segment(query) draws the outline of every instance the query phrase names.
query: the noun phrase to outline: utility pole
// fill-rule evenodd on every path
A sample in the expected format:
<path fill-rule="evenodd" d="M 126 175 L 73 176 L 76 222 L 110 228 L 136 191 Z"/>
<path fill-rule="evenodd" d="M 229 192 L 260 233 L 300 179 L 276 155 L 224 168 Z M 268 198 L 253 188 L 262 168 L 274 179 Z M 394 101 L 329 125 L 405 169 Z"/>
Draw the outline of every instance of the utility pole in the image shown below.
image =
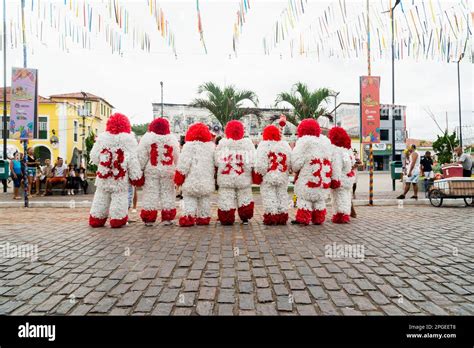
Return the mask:
<path fill-rule="evenodd" d="M 8 142 L 7 133 L 7 86 L 6 77 L 7 73 L 6 68 L 6 51 L 7 47 L 6 42 L 7 38 L 6 31 L 6 0 L 3 0 L 3 60 L 4 83 L 3 90 L 3 160 L 7 160 L 7 140 Z M 7 180 L 3 180 L 3 192 L 7 192 Z"/>
<path fill-rule="evenodd" d="M 334 125 L 337 126 L 337 98 L 340 93 L 341 92 L 335 92 L 330 96 L 334 97 Z"/>
<path fill-rule="evenodd" d="M 460 74 L 460 63 L 464 56 L 464 53 L 461 53 L 457 63 L 458 85 L 458 99 L 459 119 L 459 139 L 460 143 L 459 143 L 461 147 L 463 146 L 462 131 L 462 120 L 461 101 L 461 93 Z"/>
<path fill-rule="evenodd" d="M 163 111 L 163 81 L 160 81 L 161 89 L 161 117 L 163 117 L 164 116 Z"/>
<path fill-rule="evenodd" d="M 23 54 L 23 67 L 26 68 L 27 66 L 27 45 L 26 40 L 25 21 L 25 16 L 24 12 L 25 4 L 25 0 L 21 0 L 21 9 L 22 29 L 22 34 Z"/>
<path fill-rule="evenodd" d="M 399 1 L 398 0 L 392 9 L 392 3 L 390 0 L 390 6 L 391 28 L 391 42 L 392 64 L 392 104 L 390 110 L 391 110 L 392 130 L 392 161 L 395 161 L 396 151 L 395 133 L 395 129 L 396 125 L 394 112 L 395 110 L 395 61 L 394 38 L 394 8 L 398 5 Z M 392 179 L 392 190 L 395 191 L 396 183 L 395 179 Z"/>
<path fill-rule="evenodd" d="M 86 108 L 87 93 L 80 91 L 83 96 L 82 117 L 82 148 L 80 161 L 80 165 L 82 165 L 83 159 L 85 162 L 85 138 L 86 132 L 85 134 L 86 124 L 85 126 L 86 113 L 86 111 L 88 115 L 88 111 Z M 88 165 L 84 162 L 85 168 Z"/>

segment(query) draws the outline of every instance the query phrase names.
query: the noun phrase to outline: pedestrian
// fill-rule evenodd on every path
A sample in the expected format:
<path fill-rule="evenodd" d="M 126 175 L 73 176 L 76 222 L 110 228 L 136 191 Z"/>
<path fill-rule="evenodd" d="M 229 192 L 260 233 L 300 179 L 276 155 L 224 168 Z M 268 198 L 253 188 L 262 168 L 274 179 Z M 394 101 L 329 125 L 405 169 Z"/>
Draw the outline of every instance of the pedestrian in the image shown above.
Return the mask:
<path fill-rule="evenodd" d="M 352 199 L 356 199 L 357 180 L 358 178 L 358 170 L 362 163 L 359 156 L 358 157 L 358 152 L 354 147 L 353 152 L 353 156 L 355 160 L 355 163 L 353 167 L 353 170 L 355 174 L 354 178 L 354 182 L 352 186 Z M 355 217 L 357 216 L 352 216 L 351 214 L 351 217 Z"/>
<path fill-rule="evenodd" d="M 32 185 L 33 183 L 36 179 L 36 174 L 37 168 L 39 165 L 39 161 L 37 161 L 34 155 L 34 149 L 30 146 L 27 150 L 26 165 L 26 172 L 28 183 L 28 195 L 32 194 L 31 193 Z M 36 190 L 38 191 L 38 187 Z"/>
<path fill-rule="evenodd" d="M 68 167 L 67 180 L 66 187 L 67 191 L 67 195 L 74 195 L 74 191 L 76 188 L 76 172 L 74 166 L 71 164 L 70 163 Z"/>
<path fill-rule="evenodd" d="M 431 157 L 431 153 L 430 151 L 426 151 L 424 156 L 423 157 L 420 162 L 420 170 L 421 172 L 424 176 L 424 184 L 425 192 L 427 192 L 429 181 L 434 178 L 433 163 L 433 158 Z"/>
<path fill-rule="evenodd" d="M 263 129 L 263 140 L 258 144 L 253 179 L 254 184 L 261 185 L 261 194 L 264 211 L 263 218 L 264 225 L 286 225 L 288 218 L 288 207 L 289 205 L 288 192 L 289 168 L 291 163 L 291 149 L 287 141 L 281 139 L 281 132 L 279 128 L 273 125 L 269 125 Z"/>
<path fill-rule="evenodd" d="M 237 212 L 241 220 L 242 224 L 248 224 L 248 222 L 253 216 L 254 208 L 254 204 L 252 192 L 252 171 L 254 166 L 255 154 L 255 148 L 253 143 L 250 138 L 244 136 L 244 126 L 242 122 L 235 120 L 228 122 L 225 128 L 225 138 L 221 139 L 216 148 L 215 155 L 215 162 L 217 169 L 217 183 L 219 187 L 218 196 L 218 218 L 222 225 L 232 225 L 235 220 L 235 213 Z"/>
<path fill-rule="evenodd" d="M 14 184 L 13 197 L 16 200 L 21 199 L 19 192 L 23 178 L 24 173 L 23 154 L 19 153 L 20 152 L 15 152 L 13 158 L 10 162 L 10 171 L 12 179 Z"/>
<path fill-rule="evenodd" d="M 182 215 L 179 220 L 179 226 L 186 227 L 197 225 L 209 225 L 211 217 L 211 195 L 214 191 L 214 170 L 215 172 L 214 159 L 215 145 L 208 127 L 202 123 L 196 123 L 190 126 L 186 134 L 186 142 L 183 146 L 176 169 L 174 180 L 175 184 L 182 187 L 183 200 L 182 209 Z"/>
<path fill-rule="evenodd" d="M 472 173 L 472 159 L 470 155 L 471 154 L 463 153 L 463 150 L 461 146 L 459 146 L 455 148 L 455 154 L 457 155 L 458 159 L 457 163 L 462 165 L 463 169 L 463 177 L 471 177 Z"/>
<path fill-rule="evenodd" d="M 409 198 L 417 200 L 418 188 L 417 184 L 420 172 L 420 163 L 421 159 L 419 154 L 416 149 L 416 145 L 412 144 L 409 148 L 408 156 L 409 160 L 408 165 L 406 169 L 406 177 L 404 189 L 404 193 L 397 197 L 397 199 L 404 199 L 409 190 L 411 185 L 413 186 L 414 195 Z"/>
<path fill-rule="evenodd" d="M 46 183 L 48 179 L 52 177 L 52 171 L 53 167 L 51 164 L 51 160 L 49 159 L 45 159 L 45 163 L 44 165 L 39 167 L 37 171 L 37 175 L 36 182 L 35 186 L 36 196 L 39 196 L 41 193 L 41 183 L 42 185 L 43 183 L 46 188 Z"/>
<path fill-rule="evenodd" d="M 82 189 L 84 194 L 87 194 L 88 184 L 88 183 L 86 175 L 86 170 L 82 164 L 76 173 L 76 175 L 77 179 Z"/>

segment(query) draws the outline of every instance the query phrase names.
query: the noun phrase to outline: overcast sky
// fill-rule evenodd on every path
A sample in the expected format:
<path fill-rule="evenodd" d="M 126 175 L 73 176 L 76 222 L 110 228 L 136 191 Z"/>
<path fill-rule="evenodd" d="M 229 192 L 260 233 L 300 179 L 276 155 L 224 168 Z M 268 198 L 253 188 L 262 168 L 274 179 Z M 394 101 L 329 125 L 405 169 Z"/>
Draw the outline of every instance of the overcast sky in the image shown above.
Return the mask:
<path fill-rule="evenodd" d="M 38 68 L 40 94 L 44 96 L 83 90 L 104 97 L 120 111 L 128 115 L 134 123 L 149 122 L 152 117 L 152 102 L 160 102 L 160 81 L 164 81 L 164 101 L 170 103 L 188 103 L 195 97 L 198 85 L 206 81 L 213 81 L 219 84 L 233 84 L 240 88 L 251 89 L 257 93 L 261 107 L 273 106 L 276 94 L 290 88 L 295 81 L 305 82 L 312 88 L 326 87 L 341 92 L 337 101 L 358 102 L 359 96 L 358 77 L 367 73 L 367 57 L 349 60 L 326 58 L 319 61 L 313 57 L 289 56 L 288 44 L 284 43 L 269 56 L 263 55 L 262 38 L 272 29 L 272 24 L 287 5 L 286 1 L 253 0 L 241 38 L 238 58 L 232 55 L 232 29 L 238 5 L 238 0 L 201 0 L 200 4 L 204 33 L 208 51 L 205 56 L 198 34 L 195 1 L 184 0 L 160 1 L 176 37 L 177 60 L 169 47 L 157 35 L 152 37 L 152 53 L 126 51 L 123 56 L 112 55 L 104 44 L 102 48 L 93 50 L 71 49 L 68 54 L 60 50 L 53 44 L 44 47 L 31 38 L 28 59 L 29 67 Z M 440 123 L 444 126 L 447 111 L 450 129 L 458 125 L 457 67 L 455 63 L 405 60 L 396 62 L 396 103 L 407 105 L 407 125 L 410 137 L 429 139 L 434 139 L 439 131 L 423 109 L 428 107 L 436 114 Z M 473 76 L 472 65 L 468 58 L 461 62 L 462 113 L 464 125 L 473 125 Z M 372 75 L 381 75 L 381 103 L 391 103 L 391 62 L 387 60 L 375 60 L 372 67 Z M 122 1 L 147 31 L 154 34 L 152 18 L 147 11 L 147 1 Z M 328 1 L 310 1 L 298 27 L 303 28 L 321 13 L 329 5 Z M 7 78 L 10 82 L 10 66 L 22 66 L 22 51 L 8 49 Z M 366 1 L 349 1 L 350 8 L 359 9 Z"/>

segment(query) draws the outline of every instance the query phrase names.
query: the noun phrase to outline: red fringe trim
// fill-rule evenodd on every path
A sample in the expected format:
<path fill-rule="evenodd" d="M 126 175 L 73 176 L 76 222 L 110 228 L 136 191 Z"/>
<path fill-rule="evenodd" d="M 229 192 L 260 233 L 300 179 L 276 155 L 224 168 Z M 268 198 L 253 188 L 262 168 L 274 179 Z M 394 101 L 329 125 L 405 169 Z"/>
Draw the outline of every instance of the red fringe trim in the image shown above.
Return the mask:
<path fill-rule="evenodd" d="M 224 211 L 220 209 L 219 208 L 217 212 L 218 214 L 218 219 L 222 225 L 231 225 L 234 223 L 235 219 L 235 209 L 227 210 L 229 211 Z"/>
<path fill-rule="evenodd" d="M 195 223 L 195 217 L 191 216 L 181 216 L 179 220 L 179 225 L 182 227 L 189 227 L 194 225 Z"/>
<path fill-rule="evenodd" d="M 180 186 L 184 183 L 185 179 L 185 175 L 184 175 L 178 171 L 175 171 L 174 180 L 175 184 L 179 186 Z"/>
<path fill-rule="evenodd" d="M 253 216 L 254 208 L 254 202 L 252 202 L 248 204 L 249 205 L 239 207 L 238 209 L 238 213 L 241 220 L 244 221 L 250 220 Z"/>
<path fill-rule="evenodd" d="M 139 187 L 143 186 L 145 182 L 145 177 L 143 175 L 138 179 L 134 180 L 130 179 L 130 183 L 134 186 Z"/>
<path fill-rule="evenodd" d="M 209 217 L 199 217 L 197 218 L 196 219 L 196 224 L 199 225 L 209 225 L 211 218 Z"/>
<path fill-rule="evenodd" d="M 278 219 L 278 215 L 270 214 L 263 214 L 263 221 L 264 225 L 275 225 L 277 224 L 279 220 Z"/>
<path fill-rule="evenodd" d="M 331 184 L 330 185 L 331 189 L 336 189 L 340 187 L 341 186 L 341 182 L 338 180 L 331 180 Z"/>
<path fill-rule="evenodd" d="M 332 222 L 335 223 L 339 224 L 348 223 L 350 222 L 350 217 L 348 214 L 338 213 L 336 214 L 334 214 L 332 218 Z"/>
<path fill-rule="evenodd" d="M 91 215 L 90 214 L 89 221 L 89 225 L 94 228 L 101 227 L 103 227 L 105 224 L 107 220 L 107 218 L 97 218 Z"/>
<path fill-rule="evenodd" d="M 263 180 L 263 176 L 260 174 L 252 170 L 252 178 L 253 184 L 259 185 L 261 184 Z"/>
<path fill-rule="evenodd" d="M 146 210 L 142 209 L 140 213 L 140 216 L 143 222 L 146 223 L 153 223 L 156 221 L 157 217 L 157 210 Z"/>
<path fill-rule="evenodd" d="M 326 214 L 326 209 L 322 210 L 313 210 L 312 215 L 312 220 L 313 224 L 320 225 L 324 223 Z"/>
<path fill-rule="evenodd" d="M 128 216 L 123 217 L 125 218 L 119 219 L 110 219 L 110 224 L 111 228 L 119 228 L 126 224 L 128 220 Z"/>
<path fill-rule="evenodd" d="M 277 215 L 278 217 L 278 224 L 281 225 L 286 225 L 286 224 L 288 220 L 288 213 L 281 213 Z"/>
<path fill-rule="evenodd" d="M 162 221 L 171 221 L 175 219 L 177 211 L 175 210 L 177 209 L 172 209 L 168 210 L 162 210 L 161 213 L 161 217 Z"/>
<path fill-rule="evenodd" d="M 298 209 L 295 217 L 296 221 L 300 223 L 300 224 L 307 225 L 311 222 L 311 216 L 312 218 L 311 211 L 304 209 Z"/>

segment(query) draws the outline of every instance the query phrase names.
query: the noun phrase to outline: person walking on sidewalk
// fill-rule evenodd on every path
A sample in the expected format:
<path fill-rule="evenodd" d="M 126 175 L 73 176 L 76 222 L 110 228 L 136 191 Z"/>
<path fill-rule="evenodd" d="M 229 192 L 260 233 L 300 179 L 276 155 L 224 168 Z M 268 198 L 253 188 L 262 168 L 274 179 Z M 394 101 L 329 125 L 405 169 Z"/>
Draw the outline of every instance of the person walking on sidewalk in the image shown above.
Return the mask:
<path fill-rule="evenodd" d="M 416 145 L 412 144 L 409 149 L 409 163 L 407 167 L 407 177 L 405 182 L 404 193 L 396 198 L 399 199 L 404 199 L 410 188 L 411 183 L 413 186 L 414 195 L 410 198 L 417 200 L 418 188 L 417 184 L 420 172 L 420 156 L 416 149 Z"/>
<path fill-rule="evenodd" d="M 21 198 L 19 194 L 19 190 L 21 186 L 22 181 L 24 174 L 25 168 L 24 170 L 23 158 L 23 154 L 19 153 L 20 152 L 15 152 L 14 157 L 10 162 L 10 170 L 11 176 L 13 180 L 14 186 L 13 195 L 13 199 L 17 200 Z"/>

